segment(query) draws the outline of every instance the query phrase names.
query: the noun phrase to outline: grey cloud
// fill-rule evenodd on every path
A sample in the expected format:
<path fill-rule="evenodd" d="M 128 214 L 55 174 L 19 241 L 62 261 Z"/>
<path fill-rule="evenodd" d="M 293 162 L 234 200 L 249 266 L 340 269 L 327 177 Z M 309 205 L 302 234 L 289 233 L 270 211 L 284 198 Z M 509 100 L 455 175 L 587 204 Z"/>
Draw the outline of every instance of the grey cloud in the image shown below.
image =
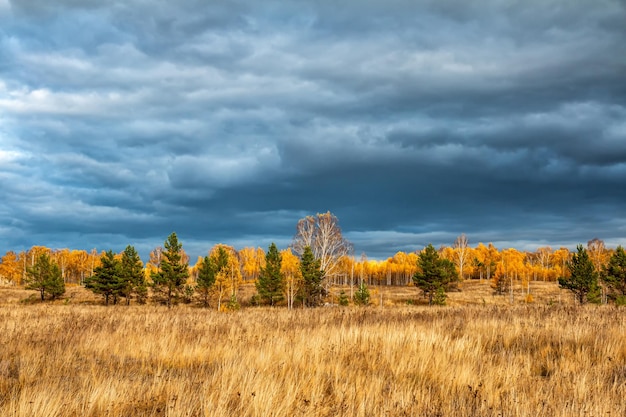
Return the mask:
<path fill-rule="evenodd" d="M 623 195 L 618 191 L 626 176 L 626 83 L 623 77 L 626 62 L 620 52 L 626 38 L 624 2 L 606 0 L 599 2 L 489 1 L 471 2 L 406 0 L 346 2 L 199 2 L 41 2 L 15 1 L 0 16 L 0 184 L 7 203 L 0 213 L 8 248 L 50 242 L 63 246 L 103 247 L 135 242 L 147 252 L 175 229 L 198 255 L 216 242 L 266 247 L 271 240 L 288 244 L 298 218 L 314 212 L 333 211 L 359 250 L 380 258 L 429 243 L 449 243 L 463 231 L 475 242 L 491 240 L 503 245 L 566 244 L 600 235 L 609 242 L 624 242 Z"/>

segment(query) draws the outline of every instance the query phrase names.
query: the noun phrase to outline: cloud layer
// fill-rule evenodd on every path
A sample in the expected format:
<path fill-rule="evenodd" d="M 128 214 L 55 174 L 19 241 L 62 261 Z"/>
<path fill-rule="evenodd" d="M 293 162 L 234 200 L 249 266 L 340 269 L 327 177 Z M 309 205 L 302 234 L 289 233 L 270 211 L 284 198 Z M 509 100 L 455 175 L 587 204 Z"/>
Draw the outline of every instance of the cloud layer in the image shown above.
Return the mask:
<path fill-rule="evenodd" d="M 626 55 L 626 10 L 624 1 L 433 1 L 373 0 L 345 2 L 264 1 L 205 2 L 189 0 L 174 2 L 124 1 L 0 1 L 0 251 L 40 244 L 56 247 L 115 249 L 134 243 L 145 254 L 175 229 L 192 255 L 199 255 L 218 242 L 266 247 L 272 240 L 286 247 L 300 216 L 329 210 L 337 215 L 348 238 L 372 257 L 389 257 L 397 250 L 415 250 L 430 242 L 449 244 L 462 232 L 474 243 L 484 241 L 531 250 L 543 244 L 572 246 L 598 236 L 610 245 L 626 244 Z"/>

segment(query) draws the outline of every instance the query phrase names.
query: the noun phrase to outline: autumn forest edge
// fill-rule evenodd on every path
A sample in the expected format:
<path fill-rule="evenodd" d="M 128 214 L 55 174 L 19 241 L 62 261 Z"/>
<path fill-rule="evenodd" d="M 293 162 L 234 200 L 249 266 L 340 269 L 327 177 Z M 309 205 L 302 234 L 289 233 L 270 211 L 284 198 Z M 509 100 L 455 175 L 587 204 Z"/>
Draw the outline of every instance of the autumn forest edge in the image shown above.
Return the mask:
<path fill-rule="evenodd" d="M 182 302 L 227 309 L 239 308 L 238 289 L 245 284 L 255 283 L 257 293 L 247 304 L 283 305 L 292 308 L 296 304 L 313 306 L 325 303 L 344 303 L 345 299 L 330 296 L 327 290 L 331 286 L 357 286 L 356 291 L 372 286 L 417 286 L 422 296 L 432 304 L 436 290 L 447 291 L 458 288 L 458 283 L 467 280 L 487 280 L 496 294 L 506 294 L 514 283 L 530 292 L 530 283 L 534 281 L 554 282 L 571 291 L 582 304 L 586 301 L 623 304 L 626 296 L 626 267 L 622 247 L 607 248 L 602 240 L 594 238 L 573 252 L 563 246 L 555 250 L 549 246 L 540 247 L 534 252 L 520 251 L 514 248 L 497 249 L 492 243 L 471 246 L 467 235 L 461 234 L 451 245 L 438 247 L 434 253 L 439 271 L 448 264 L 450 272 L 447 277 L 433 286 L 420 285 L 418 278 L 426 273 L 424 260 L 430 246 L 411 252 L 398 252 L 384 260 L 369 260 L 364 253 L 357 257 L 350 242 L 343 237 L 338 220 L 331 212 L 304 217 L 298 222 L 294 238 L 290 246 L 279 251 L 273 243 L 267 251 L 260 247 L 245 247 L 240 250 L 225 244 L 217 244 L 193 264 L 173 232 L 164 243 L 151 251 L 148 261 L 144 263 L 131 245 L 123 252 L 58 249 L 36 246 L 21 252 L 7 251 L 0 261 L 0 284 L 41 290 L 41 301 L 46 298 L 42 287 L 32 287 L 34 265 L 43 257 L 56 269 L 63 286 L 83 286 L 103 296 L 107 303 L 145 303 L 149 293 L 154 302 L 170 305 Z M 119 283 L 111 289 L 102 290 L 94 277 L 106 272 L 108 261 L 110 268 L 123 268 L 124 262 L 132 262 L 137 282 L 133 291 Z M 303 258 L 306 250 L 310 250 L 314 269 L 318 269 L 318 303 L 306 299 L 307 278 L 303 276 Z M 590 282 L 582 285 L 586 290 L 580 294 L 566 284 L 574 281 L 576 263 L 583 254 L 587 263 Z M 166 268 L 178 268 L 178 281 L 158 283 Z M 275 282 L 264 284 L 267 280 L 273 273 Z M 356 303 L 355 293 L 351 290 L 350 298 Z"/>

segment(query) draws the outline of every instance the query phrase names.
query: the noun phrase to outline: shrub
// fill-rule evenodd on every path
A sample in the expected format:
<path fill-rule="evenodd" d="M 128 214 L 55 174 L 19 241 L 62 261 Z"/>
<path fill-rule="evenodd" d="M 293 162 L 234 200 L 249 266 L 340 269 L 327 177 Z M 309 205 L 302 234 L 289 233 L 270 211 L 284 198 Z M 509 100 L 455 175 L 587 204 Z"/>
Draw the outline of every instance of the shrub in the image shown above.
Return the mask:
<path fill-rule="evenodd" d="M 445 305 L 446 303 L 447 296 L 443 287 L 439 287 L 435 292 L 432 302 L 435 305 Z"/>
<path fill-rule="evenodd" d="M 367 287 L 364 283 L 360 283 L 359 287 L 355 293 L 353 298 L 356 305 L 368 305 L 370 300 L 370 293 Z"/>
<path fill-rule="evenodd" d="M 342 306 L 348 306 L 349 304 L 349 299 L 344 290 L 341 290 L 341 291 L 338 297 L 338 304 Z"/>

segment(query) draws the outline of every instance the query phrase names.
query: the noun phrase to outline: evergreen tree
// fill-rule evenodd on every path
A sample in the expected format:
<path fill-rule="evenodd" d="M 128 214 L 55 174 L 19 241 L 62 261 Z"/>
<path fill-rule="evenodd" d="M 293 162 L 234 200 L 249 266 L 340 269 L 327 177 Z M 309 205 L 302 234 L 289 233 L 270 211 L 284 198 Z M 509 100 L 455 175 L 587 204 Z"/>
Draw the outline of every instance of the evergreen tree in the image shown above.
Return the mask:
<path fill-rule="evenodd" d="M 240 309 L 241 308 L 240 303 L 239 303 L 235 294 L 232 294 L 227 304 L 227 307 L 228 311 L 236 311 Z"/>
<path fill-rule="evenodd" d="M 214 262 L 209 256 L 205 256 L 202 261 L 199 267 L 197 281 L 196 290 L 200 295 L 202 299 L 204 308 L 209 306 L 209 296 L 216 279 L 217 268 Z"/>
<path fill-rule="evenodd" d="M 122 291 L 124 296 L 126 297 L 127 305 L 129 305 L 132 297 L 134 296 L 138 303 L 144 303 L 147 295 L 147 288 L 143 268 L 143 264 L 137 252 L 133 246 L 128 245 L 122 254 L 120 265 L 120 276 L 122 284 Z"/>
<path fill-rule="evenodd" d="M 446 259 L 440 259 L 436 249 L 430 244 L 418 255 L 418 265 L 419 269 L 413 276 L 414 285 L 421 289 L 425 295 L 429 297 L 429 305 L 432 305 L 435 297 L 438 304 L 445 303 L 445 289 L 447 285 L 457 280 L 458 278 L 455 265 L 450 261 Z"/>
<path fill-rule="evenodd" d="M 163 252 L 159 271 L 150 274 L 154 285 L 152 285 L 155 292 L 161 294 L 167 306 L 171 308 L 172 304 L 177 301 L 189 275 L 188 263 L 183 260 L 182 244 L 178 240 L 176 233 L 172 233 L 167 239 L 164 244 L 165 251 Z"/>
<path fill-rule="evenodd" d="M 570 273 L 570 277 L 561 277 L 558 279 L 560 287 L 570 290 L 575 296 L 581 305 L 585 303 L 589 297 L 597 294 L 598 290 L 597 273 L 593 263 L 590 259 L 587 252 L 582 245 L 578 245 L 577 252 L 573 256 L 571 261 L 566 264 Z"/>
<path fill-rule="evenodd" d="M 618 246 L 615 252 L 611 257 L 602 274 L 602 280 L 610 289 L 618 304 L 626 304 L 626 253 L 622 246 Z"/>
<path fill-rule="evenodd" d="M 116 259 L 113 251 L 109 250 L 101 258 L 101 265 L 94 269 L 94 274 L 85 280 L 85 287 L 96 294 L 100 294 L 104 297 L 105 303 L 108 306 L 110 298 L 115 298 L 123 293 L 124 283 L 121 276 L 120 260 Z"/>
<path fill-rule="evenodd" d="M 345 292 L 344 290 L 341 290 L 338 297 L 338 304 L 341 306 L 348 306 L 349 304 L 349 298 Z"/>
<path fill-rule="evenodd" d="M 354 294 L 353 299 L 355 304 L 358 305 L 364 306 L 369 304 L 370 298 L 370 294 L 369 290 L 363 281 L 362 281 L 357 290 Z"/>
<path fill-rule="evenodd" d="M 256 282 L 256 288 L 260 297 L 268 302 L 272 306 L 283 299 L 284 277 L 281 272 L 282 258 L 275 244 L 272 242 L 266 255 L 266 266 L 262 268 L 257 281 Z"/>
<path fill-rule="evenodd" d="M 215 266 L 216 272 L 220 272 L 225 270 L 228 266 L 229 262 L 229 254 L 225 247 L 223 245 L 219 245 L 217 251 L 217 255 L 214 262 Z"/>
<path fill-rule="evenodd" d="M 432 300 L 432 304 L 439 305 L 445 305 L 447 297 L 445 291 L 444 287 L 439 287 L 435 292 L 435 293 Z"/>
<path fill-rule="evenodd" d="M 46 293 L 53 299 L 56 299 L 65 293 L 65 284 L 59 266 L 53 261 L 52 261 L 47 253 L 42 253 L 31 267 L 26 267 L 26 272 L 25 289 L 31 290 L 35 290 L 40 292 L 41 301 L 44 301 Z"/>
<path fill-rule="evenodd" d="M 323 271 L 321 269 L 321 262 L 315 258 L 310 247 L 306 246 L 304 249 L 300 264 L 300 268 L 302 276 L 303 282 L 300 293 L 300 297 L 305 305 L 311 307 L 320 305 L 323 292 L 322 280 L 324 275 Z"/>

